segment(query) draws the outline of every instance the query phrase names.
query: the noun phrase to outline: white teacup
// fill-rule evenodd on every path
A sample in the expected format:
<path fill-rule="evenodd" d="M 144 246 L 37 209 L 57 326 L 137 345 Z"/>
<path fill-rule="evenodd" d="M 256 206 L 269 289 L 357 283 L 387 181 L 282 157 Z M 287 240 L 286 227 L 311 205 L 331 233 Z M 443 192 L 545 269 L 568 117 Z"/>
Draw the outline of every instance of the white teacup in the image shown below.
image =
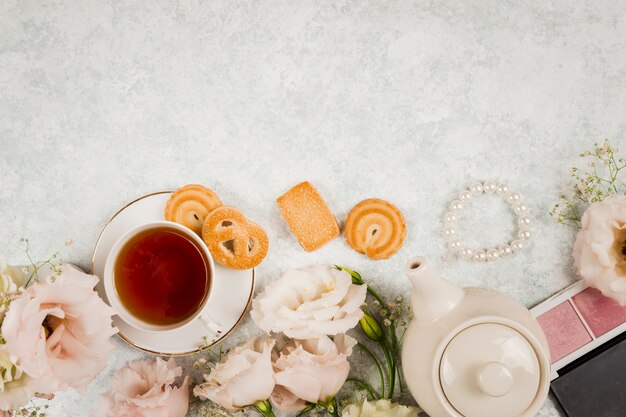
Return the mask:
<path fill-rule="evenodd" d="M 139 226 L 129 231 L 117 240 L 108 254 L 105 264 L 103 281 L 106 295 L 111 306 L 124 321 L 136 328 L 147 331 L 156 332 L 174 330 L 187 325 L 195 320 L 201 320 L 209 330 L 218 335 L 222 332 L 221 328 L 209 314 L 206 305 L 210 296 L 212 282 L 215 278 L 215 269 L 213 259 L 206 245 L 199 236 L 189 229 L 177 223 L 166 221 L 154 221 Z M 208 271 L 207 278 L 209 280 L 204 298 L 195 313 L 180 321 L 170 324 L 158 324 L 147 322 L 132 314 L 124 305 L 116 288 L 115 274 L 117 261 L 122 250 L 129 241 L 139 234 L 151 229 L 171 229 L 191 242 L 202 254 Z"/>

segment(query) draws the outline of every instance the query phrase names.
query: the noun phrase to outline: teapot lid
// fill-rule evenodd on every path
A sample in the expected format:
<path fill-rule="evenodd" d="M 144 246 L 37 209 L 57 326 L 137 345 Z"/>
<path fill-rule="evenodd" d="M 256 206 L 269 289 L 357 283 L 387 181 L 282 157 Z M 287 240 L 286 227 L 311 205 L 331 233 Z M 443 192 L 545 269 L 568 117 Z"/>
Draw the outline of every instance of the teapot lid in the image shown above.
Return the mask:
<path fill-rule="evenodd" d="M 454 336 L 444 350 L 439 367 L 440 380 L 443 392 L 449 403 L 464 417 L 518 417 L 524 414 L 539 394 L 540 384 L 542 376 L 538 355 L 530 343 L 520 332 L 504 324 L 492 323 L 480 323 L 467 328 Z"/>

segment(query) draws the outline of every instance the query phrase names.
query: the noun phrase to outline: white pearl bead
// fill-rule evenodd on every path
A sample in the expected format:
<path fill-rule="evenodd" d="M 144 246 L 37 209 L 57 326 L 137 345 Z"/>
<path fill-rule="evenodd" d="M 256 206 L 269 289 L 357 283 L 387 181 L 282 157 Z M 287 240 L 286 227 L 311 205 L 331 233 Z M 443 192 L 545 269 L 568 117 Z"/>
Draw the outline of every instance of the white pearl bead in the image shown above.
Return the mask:
<path fill-rule="evenodd" d="M 517 253 L 518 252 L 522 251 L 524 249 L 524 245 L 522 241 L 518 240 L 513 240 L 510 244 L 512 251 Z"/>
<path fill-rule="evenodd" d="M 451 249 L 458 250 L 461 246 L 461 242 L 458 240 L 453 240 L 449 242 L 449 246 Z"/>
<path fill-rule="evenodd" d="M 520 230 L 518 233 L 518 238 L 522 240 L 527 240 L 531 238 L 531 232 L 528 230 Z"/>
<path fill-rule="evenodd" d="M 509 187 L 505 184 L 498 184 L 496 190 L 497 194 L 500 195 L 507 195 L 507 194 L 509 191 Z"/>
<path fill-rule="evenodd" d="M 474 183 L 476 184 L 472 184 L 469 188 L 470 192 L 471 192 L 474 194 L 481 194 L 483 191 L 483 187 L 481 183 Z"/>
<path fill-rule="evenodd" d="M 526 205 L 522 203 L 517 203 L 513 208 L 516 214 L 521 215 L 526 213 L 527 211 L 527 207 Z"/>
<path fill-rule="evenodd" d="M 460 249 L 461 258 L 462 257 L 465 259 L 472 259 L 473 255 L 474 254 L 472 249 L 465 247 L 464 247 Z"/>
<path fill-rule="evenodd" d="M 463 203 L 459 200 L 453 200 L 450 204 L 449 208 L 453 211 L 460 211 L 463 207 Z"/>
<path fill-rule="evenodd" d="M 498 252 L 499 250 L 500 257 L 504 257 L 509 255 L 512 254 L 512 250 L 511 246 L 507 244 L 503 244 L 498 247 Z"/>
<path fill-rule="evenodd" d="M 445 234 L 446 238 L 451 239 L 456 238 L 456 232 L 454 228 L 450 227 L 449 227 L 444 230 L 444 236 Z"/>
<path fill-rule="evenodd" d="M 466 202 L 470 200 L 472 197 L 472 193 L 469 191 L 468 190 L 464 190 L 459 194 L 459 198 L 462 202 Z"/>
<path fill-rule="evenodd" d="M 497 187 L 495 183 L 493 182 L 487 181 L 483 183 L 483 189 L 485 193 L 493 193 L 495 192 Z"/>
<path fill-rule="evenodd" d="M 486 259 L 486 252 L 483 250 L 479 250 L 476 250 L 473 255 L 473 260 L 479 262 L 484 262 Z"/>
<path fill-rule="evenodd" d="M 519 193 L 515 192 L 509 192 L 511 193 L 507 194 L 506 199 L 510 204 L 514 204 L 520 201 L 521 197 L 521 196 Z"/>
<path fill-rule="evenodd" d="M 518 218 L 518 226 L 522 227 L 526 227 L 530 226 L 531 222 L 531 221 L 530 217 L 526 216 L 522 216 Z"/>
<path fill-rule="evenodd" d="M 486 260 L 491 262 L 496 261 L 499 257 L 499 252 L 498 250 L 494 248 L 491 248 L 487 250 L 486 255 Z"/>
<path fill-rule="evenodd" d="M 452 212 L 447 212 L 444 216 L 444 222 L 447 223 L 454 223 L 457 219 L 456 213 Z"/>

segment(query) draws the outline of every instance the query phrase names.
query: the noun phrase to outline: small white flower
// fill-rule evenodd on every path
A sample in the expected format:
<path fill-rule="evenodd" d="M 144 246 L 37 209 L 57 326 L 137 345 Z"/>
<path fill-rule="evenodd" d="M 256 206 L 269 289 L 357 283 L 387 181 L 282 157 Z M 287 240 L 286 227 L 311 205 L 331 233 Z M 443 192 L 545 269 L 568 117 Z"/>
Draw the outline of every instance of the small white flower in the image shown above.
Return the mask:
<path fill-rule="evenodd" d="M 323 265 L 315 265 L 306 268 L 288 271 L 279 279 L 268 285 L 262 293 L 254 299 L 251 314 L 252 318 L 258 327 L 267 332 L 282 332 L 289 337 L 297 339 L 311 339 L 344 333 L 355 326 L 363 315 L 361 308 L 366 296 L 367 285 L 355 285 L 347 272 Z"/>
<path fill-rule="evenodd" d="M 613 298 L 622 305 L 626 305 L 626 196 L 614 194 L 601 201 L 592 203 L 583 214 L 582 221 L 582 229 L 577 236 L 573 252 L 574 264 L 579 274 L 590 286 L 598 289 L 606 296 Z"/>
<path fill-rule="evenodd" d="M 32 388 L 31 378 L 24 374 L 21 368 L 16 365 L 16 358 L 11 356 L 4 347 L 4 345 L 0 345 L 0 410 L 6 411 L 24 406 L 33 396 L 35 392 Z"/>
<path fill-rule="evenodd" d="M 343 410 L 342 415 L 344 417 L 417 417 L 420 411 L 417 407 L 405 406 L 393 403 L 390 400 L 382 399 L 377 401 L 371 402 L 364 400 L 358 403 L 349 405 Z"/>

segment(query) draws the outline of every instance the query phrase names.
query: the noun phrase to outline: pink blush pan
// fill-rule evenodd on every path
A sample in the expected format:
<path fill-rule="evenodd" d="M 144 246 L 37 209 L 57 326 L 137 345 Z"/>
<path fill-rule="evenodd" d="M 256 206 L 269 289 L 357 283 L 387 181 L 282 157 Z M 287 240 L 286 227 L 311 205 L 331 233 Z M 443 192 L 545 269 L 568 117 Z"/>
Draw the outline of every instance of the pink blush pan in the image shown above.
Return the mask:
<path fill-rule="evenodd" d="M 551 362 L 554 363 L 580 348 L 590 342 L 592 338 L 577 314 L 569 300 L 562 303 L 543 314 L 537 317 L 537 319 L 544 331 L 548 340 L 551 358 Z"/>
<path fill-rule="evenodd" d="M 572 297 L 575 304 L 595 337 L 599 337 L 604 334 L 615 328 L 626 321 L 626 308 L 621 306 L 615 301 L 602 295 L 600 291 L 592 288 L 588 288 Z"/>
<path fill-rule="evenodd" d="M 626 396 L 623 391 L 626 386 L 626 309 L 613 300 L 602 295 L 600 291 L 588 287 L 584 281 L 579 281 L 536 306 L 531 311 L 541 326 L 548 342 L 551 355 L 551 390 L 566 416 L 573 417 L 614 417 L 626 415 Z"/>

